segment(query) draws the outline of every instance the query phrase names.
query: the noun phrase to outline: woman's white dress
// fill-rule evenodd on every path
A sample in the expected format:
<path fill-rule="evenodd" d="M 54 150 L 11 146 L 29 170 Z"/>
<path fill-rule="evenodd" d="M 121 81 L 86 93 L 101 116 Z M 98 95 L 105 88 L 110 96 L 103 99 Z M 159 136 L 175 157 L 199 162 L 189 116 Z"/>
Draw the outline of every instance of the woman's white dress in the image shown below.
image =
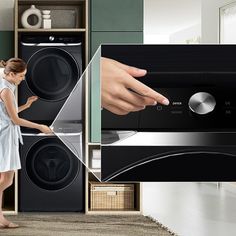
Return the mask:
<path fill-rule="evenodd" d="M 21 167 L 19 152 L 19 141 L 23 144 L 20 128 L 19 126 L 14 124 L 11 120 L 6 110 L 6 109 L 5 105 L 1 99 L 0 100 L 0 172 L 5 172 L 7 171 L 20 169 Z M 15 98 L 15 97 L 14 92 L 16 88 L 17 87 L 1 77 L 0 78 L 0 94 L 3 89 L 9 89 L 12 93 L 14 97 Z M 16 107 L 16 109 L 18 109 L 17 104 L 15 99 L 14 100 L 14 104 Z"/>

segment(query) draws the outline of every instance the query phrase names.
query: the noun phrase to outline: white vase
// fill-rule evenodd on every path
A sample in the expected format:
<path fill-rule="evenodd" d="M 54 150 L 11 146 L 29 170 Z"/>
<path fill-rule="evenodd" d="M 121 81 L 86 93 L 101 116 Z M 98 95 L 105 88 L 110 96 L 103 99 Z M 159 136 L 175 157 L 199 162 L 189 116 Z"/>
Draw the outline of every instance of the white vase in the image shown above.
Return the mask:
<path fill-rule="evenodd" d="M 26 28 L 33 29 L 37 29 L 41 27 L 42 22 L 42 18 L 41 11 L 34 6 L 36 5 L 31 5 L 31 7 L 23 12 L 23 13 L 21 17 L 21 22 L 23 27 Z M 28 19 L 28 18 L 33 15 L 35 15 L 37 18 L 37 23 L 33 25 L 29 24 Z"/>

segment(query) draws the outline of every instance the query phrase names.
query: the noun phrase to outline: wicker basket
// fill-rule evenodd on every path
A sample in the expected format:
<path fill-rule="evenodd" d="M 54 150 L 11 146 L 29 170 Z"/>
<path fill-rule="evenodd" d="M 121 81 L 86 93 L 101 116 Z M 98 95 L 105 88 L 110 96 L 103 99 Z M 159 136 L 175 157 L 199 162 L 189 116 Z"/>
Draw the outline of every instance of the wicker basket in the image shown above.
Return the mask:
<path fill-rule="evenodd" d="M 94 182 L 90 182 L 90 204 L 91 210 L 133 210 L 134 208 L 134 184 L 105 184 Z"/>

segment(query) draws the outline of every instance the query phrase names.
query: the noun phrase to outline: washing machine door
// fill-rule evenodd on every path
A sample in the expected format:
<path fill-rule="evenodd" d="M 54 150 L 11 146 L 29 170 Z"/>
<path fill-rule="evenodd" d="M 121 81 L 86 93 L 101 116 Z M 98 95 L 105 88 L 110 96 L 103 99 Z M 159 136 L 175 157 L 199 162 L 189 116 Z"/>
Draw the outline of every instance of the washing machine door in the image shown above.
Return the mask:
<path fill-rule="evenodd" d="M 45 138 L 40 140 L 31 147 L 28 152 L 26 158 L 26 171 L 30 181 L 42 189 L 49 190 L 49 191 L 58 190 L 68 187 L 74 180 L 80 171 L 81 163 L 75 155 L 57 138 Z"/>
<path fill-rule="evenodd" d="M 60 100 L 66 98 L 70 93 L 77 82 L 80 74 L 79 68 L 73 56 L 63 49 L 54 47 L 50 47 L 46 48 L 42 48 L 31 56 L 27 63 L 28 64 L 27 69 L 26 80 L 27 84 L 32 92 L 36 95 L 42 99 L 49 100 Z"/>

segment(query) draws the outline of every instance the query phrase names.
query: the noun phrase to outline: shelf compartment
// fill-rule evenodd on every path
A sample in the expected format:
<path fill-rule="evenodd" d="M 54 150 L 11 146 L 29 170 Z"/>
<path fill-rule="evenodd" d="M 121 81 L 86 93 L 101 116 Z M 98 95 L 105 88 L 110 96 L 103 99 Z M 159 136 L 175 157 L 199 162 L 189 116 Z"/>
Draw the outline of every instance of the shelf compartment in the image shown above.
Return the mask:
<path fill-rule="evenodd" d="M 88 165 L 90 172 L 101 172 L 101 146 L 99 145 L 93 145 L 91 146 L 90 144 L 89 149 L 89 154 Z M 95 157 L 94 155 L 95 153 Z M 96 166 L 97 164 L 97 168 Z M 100 169 L 99 167 L 100 165 Z"/>
<path fill-rule="evenodd" d="M 15 182 L 15 178 L 14 176 L 13 184 L 8 188 L 4 191 L 3 196 L 3 210 L 4 214 L 14 214 L 16 213 L 15 202 L 15 189 L 16 185 Z"/>
<path fill-rule="evenodd" d="M 139 196 L 140 192 L 140 188 L 139 184 L 135 183 L 128 183 L 130 184 L 124 183 L 102 183 L 93 181 L 89 183 L 89 205 L 88 214 L 93 212 L 98 213 L 121 213 L 119 214 L 126 213 L 131 214 L 140 212 L 140 198 Z"/>
<path fill-rule="evenodd" d="M 99 210 L 90 210 L 86 213 L 88 214 L 95 215 L 140 215 L 141 213 L 141 211 L 136 210 L 130 211 L 124 210 L 122 211 L 118 210 L 120 211 L 116 210 L 101 210 L 103 211 Z"/>
<path fill-rule="evenodd" d="M 30 29 L 20 28 L 19 27 L 18 32 L 84 32 L 87 30 L 84 28 L 68 29 L 43 29 L 44 28 L 36 29 Z"/>
<path fill-rule="evenodd" d="M 80 4 L 84 4 L 86 0 L 39 0 L 41 1 L 37 0 L 18 0 L 18 3 L 22 5 L 25 4 L 25 5 L 34 4 L 41 5 L 45 5 L 49 4 L 50 5 L 71 5 Z"/>
<path fill-rule="evenodd" d="M 73 11 L 75 15 L 74 17 L 75 21 L 74 24 L 76 25 L 73 27 L 69 27 L 65 29 L 71 30 L 76 29 L 85 28 L 86 23 L 85 16 L 85 10 L 86 6 L 85 1 L 41 1 L 24 1 L 20 0 L 22 1 L 18 1 L 18 18 L 17 16 L 18 24 L 18 28 L 22 28 L 21 19 L 21 17 L 24 11 L 28 9 L 31 5 L 35 5 L 37 9 L 42 10 L 51 10 L 52 26 L 52 30 L 60 28 L 56 23 L 59 20 L 60 22 L 63 16 L 63 12 L 67 20 L 70 22 L 68 18 L 70 16 L 71 19 L 71 12 L 69 15 L 69 11 Z M 65 14 L 65 11 L 68 11 L 68 14 Z M 53 15 L 55 20 L 54 23 L 53 22 Z M 61 24 L 65 24 L 64 20 Z M 61 11 L 61 13 L 59 12 L 57 11 Z M 60 14 L 60 16 L 57 15 Z M 54 24 L 55 27 L 53 27 Z"/>

